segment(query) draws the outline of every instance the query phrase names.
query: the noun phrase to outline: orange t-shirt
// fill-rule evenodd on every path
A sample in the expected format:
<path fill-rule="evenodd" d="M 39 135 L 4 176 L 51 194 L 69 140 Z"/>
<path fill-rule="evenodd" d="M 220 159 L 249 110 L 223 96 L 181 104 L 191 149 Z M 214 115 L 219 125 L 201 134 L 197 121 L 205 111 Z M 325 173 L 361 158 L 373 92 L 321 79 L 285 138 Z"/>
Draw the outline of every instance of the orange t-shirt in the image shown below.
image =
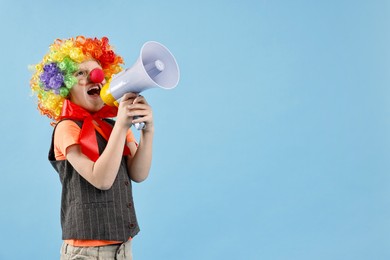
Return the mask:
<path fill-rule="evenodd" d="M 70 120 L 65 120 L 57 125 L 54 137 L 54 151 L 56 160 L 65 160 L 67 148 L 75 144 L 79 144 L 79 138 L 81 129 L 74 121 Z M 72 239 L 70 240 L 65 240 L 65 242 L 73 246 L 78 246 L 82 247 L 91 246 L 102 246 L 120 243 L 122 243 L 121 241 L 99 240 L 84 240 Z M 135 138 L 130 128 L 126 137 L 127 143 L 132 142 L 136 142 Z M 94 125 L 96 130 L 106 139 L 108 139 L 101 130 L 98 126 Z"/>

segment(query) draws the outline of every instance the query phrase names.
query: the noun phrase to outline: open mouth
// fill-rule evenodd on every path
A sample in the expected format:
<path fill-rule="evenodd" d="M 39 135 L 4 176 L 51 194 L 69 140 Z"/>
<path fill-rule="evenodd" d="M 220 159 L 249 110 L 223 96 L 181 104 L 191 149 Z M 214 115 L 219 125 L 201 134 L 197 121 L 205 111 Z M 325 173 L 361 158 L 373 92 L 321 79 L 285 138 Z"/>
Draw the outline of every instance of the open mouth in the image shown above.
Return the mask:
<path fill-rule="evenodd" d="M 100 95 L 100 90 L 101 90 L 100 86 L 96 85 L 97 86 L 92 86 L 92 87 L 88 89 L 87 94 L 92 96 L 96 95 Z"/>

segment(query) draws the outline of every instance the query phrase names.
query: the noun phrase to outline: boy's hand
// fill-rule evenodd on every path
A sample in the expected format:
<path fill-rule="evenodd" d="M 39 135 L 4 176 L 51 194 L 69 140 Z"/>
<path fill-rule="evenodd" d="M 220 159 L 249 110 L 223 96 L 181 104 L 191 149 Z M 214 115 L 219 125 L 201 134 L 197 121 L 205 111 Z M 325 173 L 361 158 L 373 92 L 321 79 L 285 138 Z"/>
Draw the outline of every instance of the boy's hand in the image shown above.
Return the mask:
<path fill-rule="evenodd" d="M 129 110 L 129 111 L 128 115 L 132 117 L 133 117 L 132 124 L 144 122 L 145 123 L 145 127 L 142 131 L 147 132 L 153 131 L 154 127 L 153 122 L 153 115 L 151 106 L 149 105 L 144 97 L 140 95 L 138 95 L 133 101 L 131 105 L 128 106 Z M 136 116 L 138 118 L 133 118 Z"/>
<path fill-rule="evenodd" d="M 126 93 L 122 98 L 119 104 L 117 118 L 117 122 L 123 126 L 129 128 L 132 124 L 144 122 L 146 126 L 143 130 L 145 132 L 153 131 L 154 128 L 153 123 L 153 115 L 151 107 L 143 96 L 132 93 Z M 136 119 L 133 117 L 137 117 Z"/>
<path fill-rule="evenodd" d="M 138 95 L 134 93 L 126 93 L 122 97 L 118 107 L 118 110 L 116 123 L 125 128 L 129 128 L 132 124 L 133 116 L 129 115 L 130 110 L 129 109 L 129 105 L 133 104 L 133 103 L 135 99 Z"/>

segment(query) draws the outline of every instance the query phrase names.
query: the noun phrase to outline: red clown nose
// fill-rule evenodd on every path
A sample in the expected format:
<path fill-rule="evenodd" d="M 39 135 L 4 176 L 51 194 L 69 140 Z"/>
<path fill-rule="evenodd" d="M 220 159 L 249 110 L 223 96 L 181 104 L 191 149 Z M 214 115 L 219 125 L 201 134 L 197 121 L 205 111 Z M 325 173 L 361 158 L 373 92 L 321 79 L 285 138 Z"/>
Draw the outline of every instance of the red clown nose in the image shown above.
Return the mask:
<path fill-rule="evenodd" d="M 89 75 L 89 80 L 94 83 L 101 83 L 104 79 L 104 73 L 101 69 L 97 68 L 96 68 L 92 70 Z"/>

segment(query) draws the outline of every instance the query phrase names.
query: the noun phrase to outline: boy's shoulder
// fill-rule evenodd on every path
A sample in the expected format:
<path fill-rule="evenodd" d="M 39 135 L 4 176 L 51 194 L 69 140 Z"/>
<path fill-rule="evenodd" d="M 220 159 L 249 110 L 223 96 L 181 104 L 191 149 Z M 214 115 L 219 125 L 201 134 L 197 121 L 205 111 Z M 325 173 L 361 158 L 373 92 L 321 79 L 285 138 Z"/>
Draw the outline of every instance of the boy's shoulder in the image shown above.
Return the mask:
<path fill-rule="evenodd" d="M 82 122 L 73 120 L 71 119 L 62 119 L 55 125 L 55 129 L 58 130 L 58 129 L 73 128 L 81 128 L 82 124 Z"/>
<path fill-rule="evenodd" d="M 55 136 L 62 136 L 70 134 L 73 135 L 79 135 L 80 133 L 82 124 L 81 124 L 77 121 L 66 119 L 64 120 L 62 120 L 57 123 L 53 131 L 55 134 Z"/>

